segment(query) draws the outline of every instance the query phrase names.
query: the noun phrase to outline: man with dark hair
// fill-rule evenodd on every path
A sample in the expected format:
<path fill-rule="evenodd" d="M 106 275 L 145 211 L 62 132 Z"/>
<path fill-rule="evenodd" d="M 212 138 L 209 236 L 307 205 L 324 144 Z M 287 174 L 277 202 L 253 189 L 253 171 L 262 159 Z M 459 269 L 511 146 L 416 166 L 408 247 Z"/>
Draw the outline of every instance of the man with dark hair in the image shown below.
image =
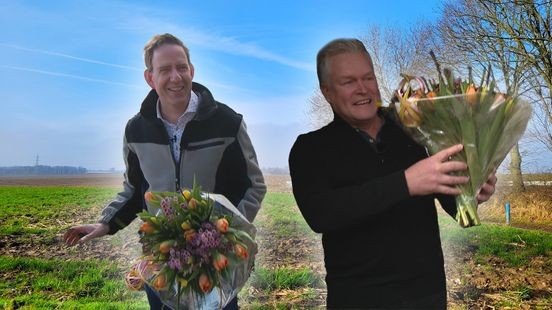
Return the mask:
<path fill-rule="evenodd" d="M 461 192 L 454 186 L 468 182 L 467 177 L 450 173 L 467 170 L 466 164 L 448 159 L 462 150 L 462 145 L 456 145 L 429 157 L 424 149 L 405 134 L 396 121 L 393 111 L 381 107 L 381 98 L 371 58 L 362 42 L 355 39 L 337 39 L 324 46 L 317 55 L 317 71 L 321 91 L 334 112 L 334 120 L 325 127 L 298 137 L 290 153 L 289 163 L 294 195 L 300 210 L 310 227 L 316 232 L 321 233 L 325 259 L 328 308 L 381 309 L 447 309 L 445 272 L 434 198 L 438 199 L 445 210 L 453 217 L 456 213 L 454 196 Z M 487 201 L 494 190 L 496 178 L 493 174 L 477 196 L 479 202 Z"/>
<path fill-rule="evenodd" d="M 241 115 L 214 99 L 210 91 L 203 85 L 193 82 L 194 70 L 187 47 L 177 38 L 170 34 L 161 34 L 153 37 L 144 48 L 145 71 L 144 78 L 152 89 L 143 102 L 139 113 L 129 120 L 125 129 L 123 150 L 126 167 L 124 189 L 103 211 L 98 223 L 72 227 L 64 235 L 65 242 L 70 245 L 79 244 L 95 238 L 114 233 L 126 226 L 146 207 L 143 194 L 147 191 L 178 191 L 184 187 L 191 188 L 195 179 L 204 191 L 222 194 L 252 223 L 260 207 L 267 189 Z M 154 292 L 146 286 L 151 309 L 158 309 L 164 306 Z M 235 299 L 224 309 L 238 309 Z"/>

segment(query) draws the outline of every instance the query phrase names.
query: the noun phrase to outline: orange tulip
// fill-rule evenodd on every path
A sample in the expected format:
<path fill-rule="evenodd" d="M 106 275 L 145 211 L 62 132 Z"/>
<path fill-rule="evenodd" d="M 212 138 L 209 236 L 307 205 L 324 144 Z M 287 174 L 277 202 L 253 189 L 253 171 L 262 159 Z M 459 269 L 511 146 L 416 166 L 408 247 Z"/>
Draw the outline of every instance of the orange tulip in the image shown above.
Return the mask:
<path fill-rule="evenodd" d="M 162 242 L 161 242 L 159 246 L 159 251 L 164 254 L 165 254 L 169 253 L 171 248 L 174 244 L 174 241 L 172 240 L 167 240 Z"/>
<path fill-rule="evenodd" d="M 153 227 L 149 222 L 145 222 L 140 226 L 139 231 L 143 232 L 147 234 L 151 234 L 151 233 L 155 232 L 155 227 Z"/>
<path fill-rule="evenodd" d="M 212 285 L 207 275 L 205 274 L 201 274 L 199 278 L 199 285 L 202 292 L 206 293 L 212 290 Z"/>
<path fill-rule="evenodd" d="M 154 200 L 154 194 L 151 192 L 149 191 L 145 193 L 144 196 L 145 200 L 149 202 L 153 200 Z"/>
<path fill-rule="evenodd" d="M 188 208 L 192 210 L 196 209 L 197 207 L 197 200 L 195 198 L 191 198 L 188 204 Z"/>
<path fill-rule="evenodd" d="M 466 90 L 466 94 L 465 92 L 467 102 L 471 105 L 473 106 L 474 105 L 477 103 L 478 96 L 476 87 L 472 84 L 470 84 Z"/>
<path fill-rule="evenodd" d="M 194 238 L 196 234 L 195 230 L 191 229 L 190 230 L 186 230 L 184 233 L 184 239 L 188 242 L 189 242 Z"/>
<path fill-rule="evenodd" d="M 217 271 L 220 271 L 226 268 L 227 267 L 229 262 L 228 261 L 227 257 L 222 254 L 218 254 L 213 261 L 213 265 Z"/>
<path fill-rule="evenodd" d="M 234 253 L 235 251 L 236 255 L 242 259 L 247 259 L 248 257 L 248 251 L 246 247 L 240 244 L 235 244 L 234 249 Z"/>
<path fill-rule="evenodd" d="M 153 285 L 156 290 L 158 290 L 158 291 L 163 289 L 166 288 L 167 284 L 166 278 L 164 274 L 159 274 L 155 279 Z"/>
<path fill-rule="evenodd" d="M 226 233 L 228 231 L 229 225 L 228 220 L 225 218 L 221 218 L 216 221 L 215 225 L 218 231 L 222 233 Z"/>

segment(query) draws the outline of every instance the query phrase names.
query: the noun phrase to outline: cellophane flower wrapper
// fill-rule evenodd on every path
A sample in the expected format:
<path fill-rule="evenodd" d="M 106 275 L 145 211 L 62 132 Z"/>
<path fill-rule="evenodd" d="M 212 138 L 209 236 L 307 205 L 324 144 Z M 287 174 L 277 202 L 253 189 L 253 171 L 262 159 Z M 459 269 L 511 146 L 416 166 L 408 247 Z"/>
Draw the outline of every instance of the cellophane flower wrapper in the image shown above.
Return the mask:
<path fill-rule="evenodd" d="M 481 225 L 476 209 L 478 204 L 476 197 L 481 187 L 498 167 L 511 149 L 523 135 L 531 115 L 531 106 L 521 99 L 492 91 L 493 87 L 485 86 L 475 88 L 472 83 L 462 82 L 457 79 L 448 85 L 455 84 L 455 92 L 449 87 L 439 87 L 435 85 L 432 90 L 428 89 L 425 80 L 421 78 L 406 79 L 406 87 L 402 86 L 399 95 L 398 113 L 404 129 L 414 140 L 425 147 L 431 155 L 457 144 L 463 144 L 464 150 L 451 159 L 467 163 L 469 182 L 458 186 L 462 193 L 456 197 L 457 214 L 456 219 L 461 227 Z M 415 90 L 410 87 L 412 79 L 421 84 Z"/>
<path fill-rule="evenodd" d="M 136 290 L 142 289 L 144 285 L 150 286 L 164 304 L 174 309 L 221 309 L 236 296 L 248 279 L 252 271 L 257 250 L 257 245 L 255 241 L 256 228 L 246 219 L 232 203 L 222 195 L 202 193 L 195 187 L 186 193 L 191 198 L 195 197 L 196 202 L 192 212 L 190 206 L 190 200 L 185 198 L 186 194 L 165 192 L 146 193 L 146 198 L 150 212 L 142 212 L 140 216 L 144 223 L 141 227 L 141 241 L 145 255 L 133 265 L 125 280 L 129 288 Z M 217 223 L 219 219 L 225 219 L 227 224 L 226 232 L 219 231 Z M 215 261 L 223 255 L 225 264 L 217 265 Z M 151 215 L 151 210 L 156 210 L 155 215 Z M 237 247 L 241 250 L 236 252 Z"/>

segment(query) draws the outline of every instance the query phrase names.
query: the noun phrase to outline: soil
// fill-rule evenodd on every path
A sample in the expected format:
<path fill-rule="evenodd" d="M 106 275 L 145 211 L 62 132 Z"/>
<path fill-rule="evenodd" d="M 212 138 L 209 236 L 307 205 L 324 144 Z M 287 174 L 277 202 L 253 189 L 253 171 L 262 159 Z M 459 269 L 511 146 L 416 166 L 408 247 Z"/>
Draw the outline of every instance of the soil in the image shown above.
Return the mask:
<path fill-rule="evenodd" d="M 122 187 L 123 178 L 123 174 L 91 173 L 92 174 L 76 175 L 41 176 L 0 176 L 0 186 L 77 186 Z"/>
<path fill-rule="evenodd" d="M 530 264 L 516 268 L 508 267 L 502 262 L 492 258 L 484 264 L 478 265 L 470 253 L 460 253 L 453 248 L 444 248 L 450 309 L 552 309 L 552 273 L 549 257 L 538 257 L 533 259 Z M 90 242 L 84 245 L 68 248 L 61 243 L 61 231 L 56 240 L 37 240 L 32 237 L 19 235 L 0 237 L 0 255 L 45 257 L 66 260 L 98 258 L 112 260 L 126 267 L 133 258 L 138 258 L 137 225 L 130 225 L 118 234 Z M 266 231 L 258 235 L 259 250 L 258 263 L 267 266 L 297 268 L 307 267 L 320 275 L 322 280 L 324 275 L 323 257 L 320 241 L 306 236 L 298 236 L 294 238 L 280 239 Z M 122 179 L 121 175 L 88 175 L 84 177 L 66 177 L 0 178 L 0 185 L 32 186 L 47 185 L 57 186 L 62 185 L 95 186 L 120 186 Z M 323 308 L 325 301 L 325 290 L 323 280 L 320 287 L 315 289 L 315 296 L 310 298 L 301 297 L 308 293 L 303 290 L 285 290 L 273 292 L 268 296 L 252 288 L 249 293 L 259 301 L 267 304 L 284 303 L 290 308 Z M 288 175 L 265 175 L 269 192 L 291 192 L 291 183 Z M 100 210 L 90 210 L 95 214 L 83 215 L 79 218 L 74 218 L 71 223 L 60 223 L 60 227 L 68 227 L 75 224 L 91 222 Z"/>

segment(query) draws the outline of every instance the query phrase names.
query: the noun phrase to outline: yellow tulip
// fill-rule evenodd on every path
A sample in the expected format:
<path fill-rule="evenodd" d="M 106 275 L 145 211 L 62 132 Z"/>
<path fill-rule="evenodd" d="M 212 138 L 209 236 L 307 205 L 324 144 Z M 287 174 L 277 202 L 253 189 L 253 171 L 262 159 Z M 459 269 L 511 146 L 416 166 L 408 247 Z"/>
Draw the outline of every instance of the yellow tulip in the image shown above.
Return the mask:
<path fill-rule="evenodd" d="M 188 283 L 189 282 L 185 279 L 179 279 L 179 280 L 181 287 L 187 287 Z"/>
<path fill-rule="evenodd" d="M 191 197 L 191 193 L 190 191 L 186 189 L 187 190 L 183 190 L 182 193 L 182 194 L 186 201 L 189 201 Z"/>
<path fill-rule="evenodd" d="M 186 221 L 181 224 L 181 228 L 185 231 L 191 229 L 191 224 L 187 221 Z"/>

